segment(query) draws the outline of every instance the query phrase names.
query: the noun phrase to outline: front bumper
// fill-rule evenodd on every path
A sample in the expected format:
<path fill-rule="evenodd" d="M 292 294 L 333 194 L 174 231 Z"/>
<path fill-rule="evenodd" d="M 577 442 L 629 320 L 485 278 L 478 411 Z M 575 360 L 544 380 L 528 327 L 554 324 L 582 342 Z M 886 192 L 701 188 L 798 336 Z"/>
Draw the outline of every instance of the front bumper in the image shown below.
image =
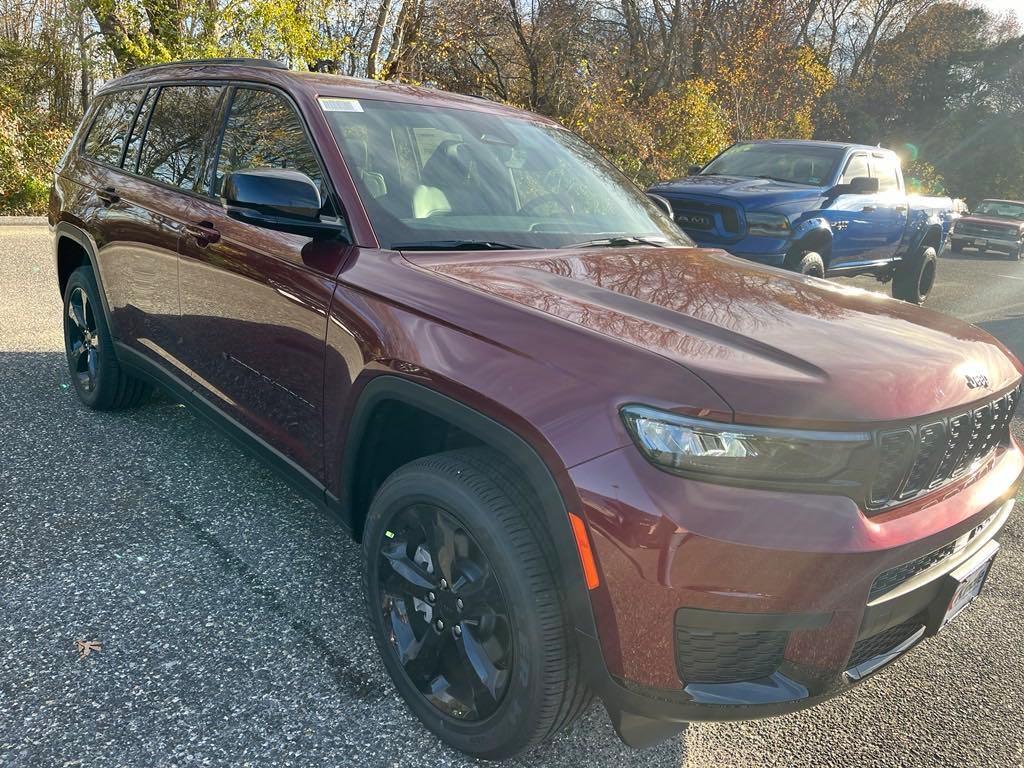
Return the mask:
<path fill-rule="evenodd" d="M 1015 254 L 1022 248 L 1022 242 L 1018 239 L 1011 239 L 993 238 L 985 236 L 958 235 L 954 233 L 950 238 L 952 245 L 956 247 L 966 247 L 970 248 L 975 247 L 976 241 L 985 241 L 985 246 L 978 249 L 982 251 L 997 251 Z"/>
<path fill-rule="evenodd" d="M 935 632 L 949 598 L 950 573 L 994 547 L 1011 510 L 1024 462 L 1016 446 L 1005 450 L 982 472 L 953 489 L 866 518 L 849 499 L 795 494 L 765 493 L 682 480 L 634 459 L 632 446 L 573 469 L 573 480 L 581 491 L 602 575 L 602 589 L 591 595 L 600 636 L 589 650 L 602 654 L 609 674 L 598 689 L 623 740 L 640 747 L 678 731 L 686 721 L 751 719 L 796 711 L 843 692 Z M 630 464 L 630 480 L 610 468 L 615 461 Z M 667 514 L 640 511 L 641 498 L 645 509 L 671 509 Z"/>

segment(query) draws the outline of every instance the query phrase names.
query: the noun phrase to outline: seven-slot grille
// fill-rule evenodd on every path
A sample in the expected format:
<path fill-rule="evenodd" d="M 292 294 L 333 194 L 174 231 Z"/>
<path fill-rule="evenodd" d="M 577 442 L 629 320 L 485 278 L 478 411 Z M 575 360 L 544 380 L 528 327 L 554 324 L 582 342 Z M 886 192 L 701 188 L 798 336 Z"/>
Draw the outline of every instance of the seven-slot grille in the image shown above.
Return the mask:
<path fill-rule="evenodd" d="M 1006 443 L 1009 438 L 1009 424 L 1019 400 L 1020 386 L 1008 394 L 968 411 L 941 420 L 927 421 L 915 427 L 886 430 L 879 434 L 879 467 L 868 498 L 868 507 L 877 509 L 915 496 L 943 485 L 962 476 L 986 458 L 997 445 Z"/>

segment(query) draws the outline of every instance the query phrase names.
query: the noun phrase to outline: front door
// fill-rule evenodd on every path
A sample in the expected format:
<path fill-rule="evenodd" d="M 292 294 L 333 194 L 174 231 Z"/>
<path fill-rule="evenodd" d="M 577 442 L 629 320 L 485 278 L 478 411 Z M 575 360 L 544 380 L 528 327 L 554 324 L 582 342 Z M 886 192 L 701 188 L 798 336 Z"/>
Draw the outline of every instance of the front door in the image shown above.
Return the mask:
<path fill-rule="evenodd" d="M 283 457 L 322 483 L 323 479 L 323 400 L 325 345 L 328 315 L 336 275 L 349 248 L 342 241 L 314 242 L 307 237 L 273 231 L 228 218 L 218 197 L 224 176 L 232 171 L 256 168 L 290 168 L 307 174 L 320 188 L 330 211 L 334 206 L 324 174 L 297 111 L 282 93 L 268 88 L 240 86 L 231 92 L 219 151 L 213 161 L 208 194 L 192 200 L 186 234 L 182 239 L 179 281 L 184 342 L 179 354 L 188 362 L 201 393 Z"/>

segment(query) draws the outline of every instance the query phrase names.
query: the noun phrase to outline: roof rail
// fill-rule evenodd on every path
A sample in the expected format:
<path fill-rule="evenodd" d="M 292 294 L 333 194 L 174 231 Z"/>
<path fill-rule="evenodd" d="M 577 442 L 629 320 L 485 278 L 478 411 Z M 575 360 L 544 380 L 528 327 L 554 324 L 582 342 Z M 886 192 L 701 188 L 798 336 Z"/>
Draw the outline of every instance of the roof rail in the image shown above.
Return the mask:
<path fill-rule="evenodd" d="M 129 71 L 138 72 L 167 67 L 180 66 L 247 66 L 285 70 L 289 69 L 288 65 L 282 62 L 268 59 L 235 57 L 236 58 L 217 58 L 182 60 L 162 63 L 141 67 Z"/>

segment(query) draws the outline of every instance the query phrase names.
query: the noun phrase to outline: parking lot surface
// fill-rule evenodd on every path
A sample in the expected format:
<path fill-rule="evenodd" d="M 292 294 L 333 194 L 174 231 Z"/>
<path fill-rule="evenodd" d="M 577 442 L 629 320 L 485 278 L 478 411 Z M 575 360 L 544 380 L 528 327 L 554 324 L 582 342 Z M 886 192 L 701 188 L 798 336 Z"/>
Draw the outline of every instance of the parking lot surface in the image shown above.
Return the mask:
<path fill-rule="evenodd" d="M 337 526 L 189 411 L 163 396 L 139 410 L 114 415 L 92 413 L 80 406 L 69 384 L 62 348 L 60 306 L 46 227 L 0 226 L 0 766 L 294 765 L 299 766 L 463 766 L 476 764 L 444 747 L 414 720 L 397 697 L 372 644 L 359 584 L 360 552 Z M 588 768 L 602 766 L 1022 766 L 1024 758 L 1024 518 L 1018 509 L 1003 538 L 1003 548 L 981 599 L 943 632 L 848 695 L 799 714 L 759 722 L 693 725 L 677 739 L 642 753 L 622 746 L 599 704 L 555 740 L 512 764 L 526 766 Z M 1024 264 L 997 257 L 943 257 L 930 307 L 980 324 L 1024 357 Z M 80 659 L 75 640 L 98 641 L 102 649 Z M 885 291 L 869 278 L 843 283 Z"/>

